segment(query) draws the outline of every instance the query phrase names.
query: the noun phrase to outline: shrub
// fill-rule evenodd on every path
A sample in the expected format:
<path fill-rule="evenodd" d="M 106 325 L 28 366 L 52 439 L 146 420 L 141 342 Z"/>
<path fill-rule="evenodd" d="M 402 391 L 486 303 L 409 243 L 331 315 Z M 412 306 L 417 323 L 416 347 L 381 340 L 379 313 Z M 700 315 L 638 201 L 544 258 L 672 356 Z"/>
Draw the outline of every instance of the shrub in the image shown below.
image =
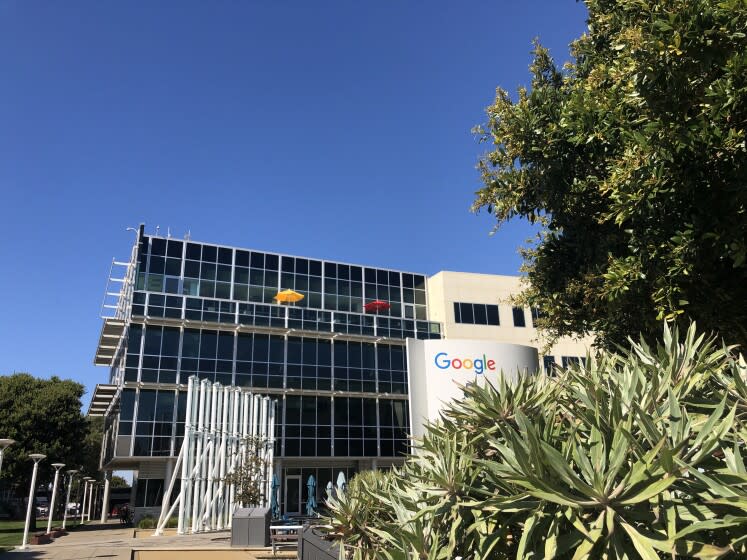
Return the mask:
<path fill-rule="evenodd" d="M 139 519 L 137 526 L 141 529 L 153 529 L 156 527 L 157 521 L 152 515 L 146 515 Z"/>
<path fill-rule="evenodd" d="M 348 493 L 331 500 L 327 532 L 346 545 L 349 556 L 363 560 L 376 558 L 403 559 L 413 558 L 481 560 L 491 558 L 698 558 L 745 557 L 747 553 L 747 475 L 743 458 L 747 436 L 747 369 L 742 358 L 697 333 L 693 324 L 680 344 L 677 333 L 665 328 L 663 340 L 655 349 L 638 342 L 626 350 L 602 353 L 552 379 L 528 375 L 512 385 L 502 380 L 497 387 L 466 386 L 464 400 L 448 405 L 439 422 L 431 425 L 402 468 L 388 473 L 363 473 L 351 480 Z"/>

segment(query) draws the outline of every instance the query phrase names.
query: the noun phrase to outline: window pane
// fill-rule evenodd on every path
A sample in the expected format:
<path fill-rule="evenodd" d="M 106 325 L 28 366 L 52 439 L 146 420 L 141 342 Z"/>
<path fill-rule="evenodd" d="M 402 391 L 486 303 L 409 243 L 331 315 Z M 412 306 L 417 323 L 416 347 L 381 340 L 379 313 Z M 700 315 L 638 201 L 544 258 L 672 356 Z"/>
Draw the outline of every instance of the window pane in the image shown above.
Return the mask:
<path fill-rule="evenodd" d="M 488 325 L 496 325 L 496 326 L 500 324 L 499 317 L 499 311 L 497 305 L 487 305 L 487 313 Z"/>
<path fill-rule="evenodd" d="M 487 319 L 486 306 L 483 304 L 474 304 L 473 308 L 474 312 L 474 320 L 475 324 L 482 325 L 487 325 Z"/>
<path fill-rule="evenodd" d="M 468 303 L 460 303 L 460 312 L 463 323 L 474 324 L 473 305 Z"/>

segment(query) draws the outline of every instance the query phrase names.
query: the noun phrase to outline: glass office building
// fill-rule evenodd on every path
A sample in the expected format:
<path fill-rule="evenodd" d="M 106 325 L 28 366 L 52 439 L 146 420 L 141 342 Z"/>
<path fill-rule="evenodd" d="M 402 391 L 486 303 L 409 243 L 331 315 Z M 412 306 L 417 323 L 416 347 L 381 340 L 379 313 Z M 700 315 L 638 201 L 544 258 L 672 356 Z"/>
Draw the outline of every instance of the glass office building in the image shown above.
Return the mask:
<path fill-rule="evenodd" d="M 141 225 L 129 262 L 118 263 L 125 273 L 108 292 L 110 297 L 95 362 L 110 369 L 109 383 L 97 386 L 90 413 L 106 416 L 102 468 L 106 471 L 130 469 L 138 473 L 133 497 L 136 508 L 159 508 L 165 484 L 170 478 L 184 431 L 186 383 L 190 376 L 249 389 L 277 400 L 275 455 L 275 471 L 281 482 L 280 498 L 282 511 L 289 514 L 304 512 L 308 474 L 315 474 L 320 491 L 342 471 L 350 475 L 362 469 L 383 468 L 400 463 L 408 447 L 409 429 L 405 338 L 432 339 L 441 337 L 440 323 L 429 321 L 426 275 L 147 235 Z M 305 296 L 293 304 L 276 304 L 275 295 L 288 288 Z M 373 311 L 366 304 L 384 302 Z"/>

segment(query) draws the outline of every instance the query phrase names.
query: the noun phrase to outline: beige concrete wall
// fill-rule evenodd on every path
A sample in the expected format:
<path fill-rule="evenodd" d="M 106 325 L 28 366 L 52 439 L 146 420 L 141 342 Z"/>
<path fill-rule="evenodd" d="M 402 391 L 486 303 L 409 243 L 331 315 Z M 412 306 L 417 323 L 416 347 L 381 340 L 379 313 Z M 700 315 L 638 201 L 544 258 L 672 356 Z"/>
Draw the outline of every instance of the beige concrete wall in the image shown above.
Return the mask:
<path fill-rule="evenodd" d="M 541 356 L 545 342 L 534 327 L 529 307 L 524 309 L 526 327 L 514 327 L 511 297 L 520 293 L 522 286 L 521 278 L 517 276 L 508 276 L 442 271 L 428 279 L 428 299 L 430 320 L 442 322 L 443 336 L 448 339 L 474 339 L 533 346 L 539 349 Z M 494 304 L 499 306 L 500 325 L 496 326 L 455 323 L 453 302 Z M 546 354 L 554 356 L 556 361 L 560 364 L 562 356 L 584 356 L 594 340 L 590 337 L 576 339 L 566 337 L 556 342 Z"/>

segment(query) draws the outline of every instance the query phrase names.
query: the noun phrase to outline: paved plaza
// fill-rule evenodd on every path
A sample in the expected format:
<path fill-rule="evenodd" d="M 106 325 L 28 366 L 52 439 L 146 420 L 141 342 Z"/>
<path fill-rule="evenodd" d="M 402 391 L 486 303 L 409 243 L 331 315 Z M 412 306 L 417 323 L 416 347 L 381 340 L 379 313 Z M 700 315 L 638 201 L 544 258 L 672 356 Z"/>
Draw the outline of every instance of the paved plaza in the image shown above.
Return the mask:
<path fill-rule="evenodd" d="M 296 558 L 296 551 L 285 551 L 273 556 L 271 549 L 230 548 L 230 531 L 226 531 L 180 536 L 171 534 L 158 537 L 146 536 L 134 537 L 134 528 L 124 527 L 116 520 L 103 524 L 93 523 L 75 530 L 49 544 L 36 546 L 30 545 L 26 551 L 15 550 L 0 554 L 1 560 L 83 560 L 90 559 L 137 560 L 137 551 L 143 550 L 149 558 L 167 559 L 182 557 L 205 551 L 201 556 L 215 558 L 230 558 L 256 560 L 267 558 Z"/>

